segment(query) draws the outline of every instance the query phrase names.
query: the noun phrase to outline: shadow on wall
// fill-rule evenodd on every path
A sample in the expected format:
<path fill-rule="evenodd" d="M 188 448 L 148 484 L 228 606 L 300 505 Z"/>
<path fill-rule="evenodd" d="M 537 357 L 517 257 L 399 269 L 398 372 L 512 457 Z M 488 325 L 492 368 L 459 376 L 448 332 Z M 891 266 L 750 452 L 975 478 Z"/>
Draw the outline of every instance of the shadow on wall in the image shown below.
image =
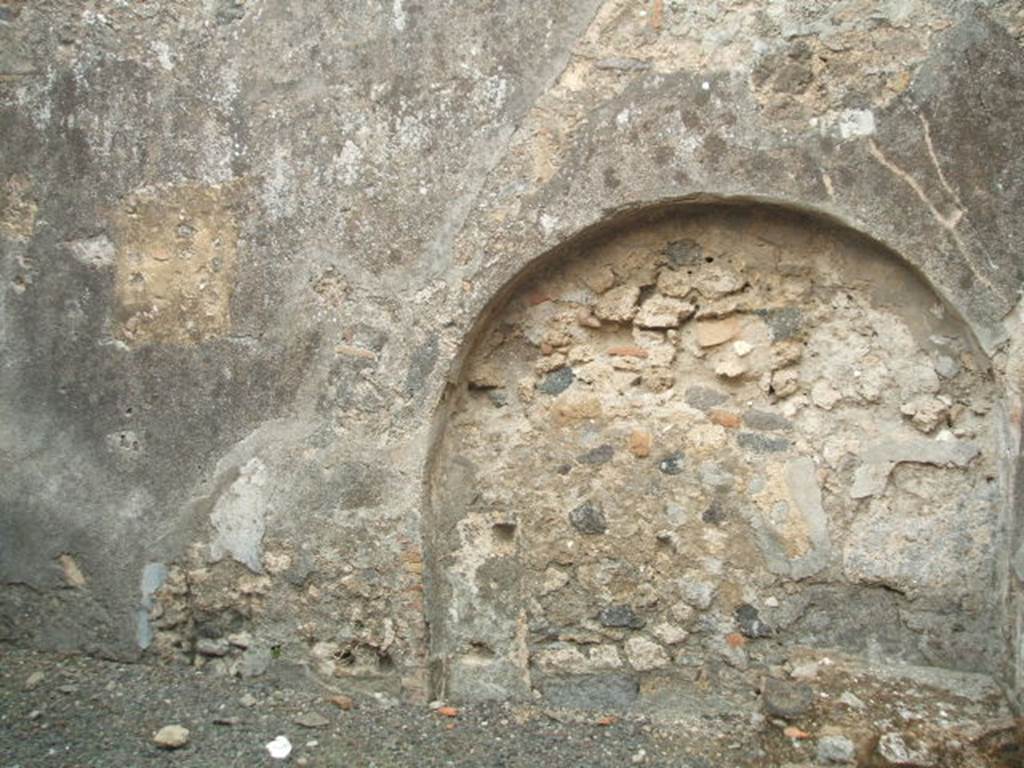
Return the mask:
<path fill-rule="evenodd" d="M 555 704 L 626 707 L 665 688 L 695 691 L 712 676 L 719 695 L 747 687 L 753 677 L 802 648 L 972 671 L 996 671 L 1003 651 L 994 564 L 1005 492 L 998 481 L 995 428 L 1000 390 L 969 329 L 914 271 L 880 245 L 827 221 L 763 205 L 708 204 L 643 211 L 581 236 L 536 263 L 509 285 L 484 313 L 439 417 L 424 527 L 434 695 L 465 699 L 519 697 L 538 691 Z"/>

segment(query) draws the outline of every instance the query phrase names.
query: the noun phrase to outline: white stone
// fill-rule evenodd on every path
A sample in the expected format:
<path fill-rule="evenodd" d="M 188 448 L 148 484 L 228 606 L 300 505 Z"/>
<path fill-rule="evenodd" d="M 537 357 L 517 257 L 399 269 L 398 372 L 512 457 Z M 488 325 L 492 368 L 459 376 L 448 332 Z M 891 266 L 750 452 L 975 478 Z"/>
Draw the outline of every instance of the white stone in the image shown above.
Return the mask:
<path fill-rule="evenodd" d="M 670 661 L 663 648 L 649 639 L 642 637 L 633 637 L 626 641 L 625 646 L 627 657 L 634 670 L 642 672 L 662 668 L 668 665 Z"/>
<path fill-rule="evenodd" d="M 115 247 L 109 238 L 104 234 L 99 236 L 83 240 L 76 241 L 68 244 L 69 251 L 75 260 L 94 269 L 103 269 L 113 265 L 115 258 Z"/>
<path fill-rule="evenodd" d="M 872 111 L 867 109 L 847 109 L 840 113 L 837 123 L 840 136 L 844 139 L 874 135 L 876 128 L 875 118 Z"/>
<path fill-rule="evenodd" d="M 730 379 L 737 378 L 745 374 L 748 370 L 746 364 L 741 360 L 734 358 L 730 358 L 723 361 L 718 362 L 715 367 L 715 373 L 720 376 Z"/>
<path fill-rule="evenodd" d="M 153 736 L 153 740 L 156 745 L 164 749 L 177 749 L 186 745 L 189 740 L 189 730 L 177 724 L 162 727 Z"/>
<path fill-rule="evenodd" d="M 690 635 L 687 631 L 681 627 L 665 622 L 652 627 L 652 632 L 656 638 L 667 645 L 674 645 L 682 642 Z"/>
<path fill-rule="evenodd" d="M 790 673 L 791 678 L 799 680 L 810 680 L 815 678 L 819 670 L 818 662 L 809 662 L 807 663 L 795 665 Z"/>
<path fill-rule="evenodd" d="M 694 278 L 694 287 L 706 298 L 716 298 L 740 291 L 746 284 L 743 278 L 730 270 L 714 266 L 702 268 Z"/>
<path fill-rule="evenodd" d="M 682 321 L 692 316 L 696 310 L 695 306 L 679 299 L 661 296 L 654 296 L 643 303 L 636 315 L 634 321 L 637 326 L 648 329 L 665 329 L 678 327 Z"/>
<path fill-rule="evenodd" d="M 587 665 L 589 669 L 616 669 L 622 667 L 622 661 L 620 657 L 618 649 L 613 645 L 607 644 L 603 644 L 590 647 Z"/>
<path fill-rule="evenodd" d="M 257 573 L 262 571 L 262 545 L 265 529 L 266 501 L 263 490 L 267 477 L 266 468 L 258 458 L 253 458 L 240 469 L 238 477 L 218 498 L 210 518 L 215 534 L 210 550 L 211 560 L 216 561 L 228 555 Z"/>
<path fill-rule="evenodd" d="M 811 398 L 813 403 L 817 406 L 825 410 L 831 410 L 841 399 L 843 395 L 833 388 L 829 382 L 823 380 L 819 380 L 811 387 Z"/>
<path fill-rule="evenodd" d="M 288 738 L 283 735 L 279 735 L 270 742 L 266 744 L 266 748 L 271 758 L 279 760 L 284 760 L 289 756 L 292 750 L 292 746 Z"/>
<path fill-rule="evenodd" d="M 561 647 L 538 651 L 533 654 L 533 662 L 544 671 L 577 673 L 585 671 L 587 666 L 587 659 L 579 650 L 573 647 Z"/>
<path fill-rule="evenodd" d="M 739 357 L 744 357 L 750 353 L 753 349 L 753 347 L 750 343 L 740 340 L 733 343 L 732 347 L 735 354 Z"/>

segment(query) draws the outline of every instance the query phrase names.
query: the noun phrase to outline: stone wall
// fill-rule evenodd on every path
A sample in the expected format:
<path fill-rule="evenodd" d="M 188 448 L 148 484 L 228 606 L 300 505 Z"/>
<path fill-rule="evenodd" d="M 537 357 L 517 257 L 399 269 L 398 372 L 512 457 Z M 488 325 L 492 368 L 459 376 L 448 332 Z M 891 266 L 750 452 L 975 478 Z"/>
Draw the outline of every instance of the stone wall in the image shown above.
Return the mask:
<path fill-rule="evenodd" d="M 1001 656 L 993 552 L 1004 549 L 995 439 L 1002 375 L 974 345 L 969 332 L 912 272 L 863 239 L 768 208 L 681 211 L 582 246 L 526 280 L 487 325 L 470 359 L 445 432 L 430 530 L 437 531 L 435 650 L 454 696 L 507 695 L 552 687 L 587 698 L 589 687 L 637 689 L 674 668 L 691 685 L 697 668 L 717 662 L 741 670 L 795 645 L 838 649 L 870 657 L 976 671 L 993 669 Z"/>
<path fill-rule="evenodd" d="M 122 658 L 165 657 L 238 674 L 298 668 L 420 698 L 452 681 L 459 654 L 513 654 L 508 679 L 522 686 L 544 650 L 568 654 L 607 644 L 629 665 L 628 640 L 654 660 L 710 653 L 703 641 L 752 616 L 786 636 L 831 643 L 823 623 L 864 615 L 904 616 L 878 644 L 906 658 L 994 671 L 1012 682 L 1024 656 L 1019 482 L 1013 496 L 1020 428 L 1024 69 L 1022 12 L 1014 0 L 676 3 L 672 0 L 489 3 L 165 0 L 144 3 L 0 0 L 0 583 L 0 639 Z M 530 617 L 507 649 L 446 616 L 482 566 L 496 584 L 522 580 L 508 612 Z M 510 441 L 491 464 L 473 456 L 473 419 L 521 419 L 513 433 L 564 402 L 543 451 Z M 538 493 L 560 537 L 545 540 L 532 517 L 499 519 L 500 461 L 529 468 Z M 620 553 L 622 573 L 602 572 L 600 561 L 558 564 L 564 541 L 599 550 L 625 533 L 627 494 L 636 494 L 637 551 Z M 542 625 L 593 621 L 591 600 L 631 608 L 644 628 L 596 626 L 603 642 L 549 638 Z M 714 589 L 706 610 L 664 593 L 669 581 L 692 577 Z M 641 568 L 675 562 L 639 604 L 625 598 Z M 843 372 L 861 351 L 887 370 L 871 395 L 872 365 L 855 384 Z M 842 616 L 809 608 L 813 590 L 854 602 Z M 629 411 L 632 394 L 669 414 L 657 425 Z M 473 536 L 506 555 L 503 566 L 474 561 Z M 576 597 L 562 605 L 542 591 L 564 578 Z M 685 280 L 679 271 L 697 250 L 714 259 Z M 948 573 L 915 559 L 924 550 L 958 566 Z M 585 258 L 639 237 L 636 253 Z M 659 492 L 616 489 L 627 472 Z M 653 632 L 663 624 L 688 637 L 673 644 Z M 702 347 L 698 329 L 735 336 Z M 502 341 L 487 334 L 507 321 L 520 329 Z M 691 203 L 744 204 L 696 214 Z M 997 626 L 967 653 L 957 644 Z M 908 519 L 933 522 L 908 540 Z M 523 309 L 518 290 L 546 299 Z M 608 267 L 583 281 L 584 262 Z M 497 611 L 499 593 L 473 604 Z M 924 512 L 914 498 L 942 500 Z"/>

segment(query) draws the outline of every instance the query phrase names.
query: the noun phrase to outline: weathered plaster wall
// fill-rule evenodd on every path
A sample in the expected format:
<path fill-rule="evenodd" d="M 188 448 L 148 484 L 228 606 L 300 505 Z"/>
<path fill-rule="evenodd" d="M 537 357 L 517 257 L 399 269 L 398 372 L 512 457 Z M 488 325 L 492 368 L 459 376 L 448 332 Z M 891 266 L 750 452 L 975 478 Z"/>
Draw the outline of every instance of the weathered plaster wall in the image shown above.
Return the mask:
<path fill-rule="evenodd" d="M 477 320 L 513 275 L 581 231 L 648 206 L 706 195 L 769 200 L 833 217 L 894 250 L 961 314 L 998 370 L 1020 371 L 1018 318 L 1024 197 L 1022 12 L 1017 2 L 892 1 L 675 3 L 671 0 L 490 3 L 180 1 L 142 2 L 0 1 L 0 523 L 0 638 L 125 657 L 148 650 L 252 673 L 269 664 L 297 664 L 424 696 L 429 658 L 423 596 L 435 588 L 424 547 L 427 469 L 447 381 L 457 378 Z M 1021 653 L 1020 557 L 1000 554 L 1007 676 Z M 1013 476 L 1015 439 L 1006 438 L 1000 462 L 1003 489 Z M 1020 409 L 1009 397 L 1004 434 L 1020 437 Z M 1008 527 L 1017 507 L 1003 506 Z"/>

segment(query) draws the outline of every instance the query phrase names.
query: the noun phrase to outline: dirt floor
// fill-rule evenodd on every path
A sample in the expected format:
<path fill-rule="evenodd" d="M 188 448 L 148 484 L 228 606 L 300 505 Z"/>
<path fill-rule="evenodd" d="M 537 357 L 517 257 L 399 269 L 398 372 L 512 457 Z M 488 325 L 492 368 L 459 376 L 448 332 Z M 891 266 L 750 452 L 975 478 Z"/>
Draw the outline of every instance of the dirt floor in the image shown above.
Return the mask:
<path fill-rule="evenodd" d="M 0 768 L 40 766 L 366 766 L 672 766 L 679 768 L 834 765 L 1023 766 L 1019 732 L 997 689 L 985 678 L 918 668 L 870 669 L 831 659 L 817 659 L 790 670 L 783 687 L 753 696 L 751 705 L 718 706 L 702 711 L 691 701 L 651 694 L 637 714 L 553 709 L 541 703 L 457 706 L 403 704 L 380 696 L 352 694 L 351 703 L 313 679 L 301 668 L 277 665 L 260 678 L 241 680 L 181 666 L 131 665 L 80 657 L 63 657 L 0 648 Z M 166 725 L 179 725 L 189 730 L 187 744 L 176 749 L 160 748 L 153 735 Z M 265 745 L 284 735 L 293 747 L 286 760 L 272 759 Z M 800 694 L 810 688 L 815 698 L 806 708 Z M 804 711 L 784 717 L 778 714 L 787 707 Z"/>

